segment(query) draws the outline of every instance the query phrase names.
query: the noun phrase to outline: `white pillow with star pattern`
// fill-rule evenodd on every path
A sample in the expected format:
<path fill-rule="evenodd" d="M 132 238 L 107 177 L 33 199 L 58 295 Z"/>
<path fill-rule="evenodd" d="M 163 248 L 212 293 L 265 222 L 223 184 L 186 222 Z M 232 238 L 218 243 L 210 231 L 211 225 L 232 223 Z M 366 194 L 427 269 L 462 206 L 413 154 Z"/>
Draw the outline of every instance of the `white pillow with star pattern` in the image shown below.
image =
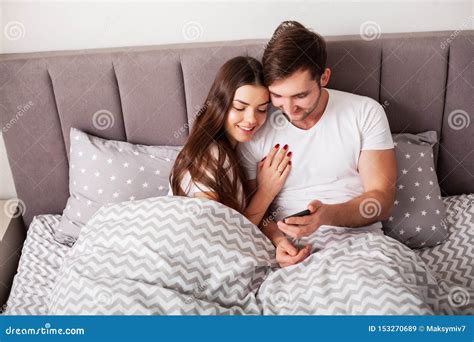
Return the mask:
<path fill-rule="evenodd" d="M 445 208 L 442 199 L 434 162 L 433 148 L 438 142 L 436 131 L 429 131 L 418 134 L 396 134 L 392 135 L 395 147 L 397 162 L 397 187 L 396 198 L 391 215 L 383 224 L 385 234 L 396 239 L 412 248 L 430 247 L 441 243 L 448 237 L 448 233 L 445 221 Z"/>
<path fill-rule="evenodd" d="M 168 190 L 169 174 L 181 147 L 167 146 L 152 146 L 138 145 L 125 142 L 102 139 L 85 133 L 75 128 L 70 129 L 70 140 L 69 197 L 59 225 L 54 234 L 55 240 L 65 245 L 72 246 L 78 238 L 81 229 L 93 215 L 102 205 L 166 195 Z"/>

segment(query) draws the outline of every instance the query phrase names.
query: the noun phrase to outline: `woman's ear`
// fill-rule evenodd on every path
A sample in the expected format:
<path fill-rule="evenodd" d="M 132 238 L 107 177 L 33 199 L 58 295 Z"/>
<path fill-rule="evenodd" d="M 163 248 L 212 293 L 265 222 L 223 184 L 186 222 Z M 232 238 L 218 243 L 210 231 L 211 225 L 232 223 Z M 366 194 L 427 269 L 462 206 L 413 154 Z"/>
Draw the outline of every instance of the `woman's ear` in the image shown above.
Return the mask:
<path fill-rule="evenodd" d="M 331 75 L 331 71 L 330 68 L 326 68 L 324 72 L 321 76 L 320 81 L 322 87 L 325 87 L 328 83 Z"/>

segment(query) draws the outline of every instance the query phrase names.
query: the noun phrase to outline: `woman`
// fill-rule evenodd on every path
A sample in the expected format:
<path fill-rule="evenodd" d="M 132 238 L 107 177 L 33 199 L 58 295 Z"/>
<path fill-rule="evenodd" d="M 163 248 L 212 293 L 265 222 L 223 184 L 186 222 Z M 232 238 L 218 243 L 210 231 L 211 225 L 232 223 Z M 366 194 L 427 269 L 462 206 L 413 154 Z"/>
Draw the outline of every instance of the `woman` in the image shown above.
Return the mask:
<path fill-rule="evenodd" d="M 197 197 L 215 200 L 240 212 L 256 225 L 260 223 L 269 205 L 283 185 L 291 169 L 291 154 L 285 145 L 281 150 L 277 144 L 258 165 L 257 182 L 258 186 L 256 192 L 251 194 L 247 193 L 244 174 L 234 149 L 237 144 L 251 140 L 253 135 L 265 123 L 269 101 L 269 93 L 263 82 L 262 65 L 254 58 L 240 56 L 227 61 L 220 69 L 215 79 L 202 109 L 198 114 L 186 143 L 177 158 L 170 176 L 170 195 Z"/>

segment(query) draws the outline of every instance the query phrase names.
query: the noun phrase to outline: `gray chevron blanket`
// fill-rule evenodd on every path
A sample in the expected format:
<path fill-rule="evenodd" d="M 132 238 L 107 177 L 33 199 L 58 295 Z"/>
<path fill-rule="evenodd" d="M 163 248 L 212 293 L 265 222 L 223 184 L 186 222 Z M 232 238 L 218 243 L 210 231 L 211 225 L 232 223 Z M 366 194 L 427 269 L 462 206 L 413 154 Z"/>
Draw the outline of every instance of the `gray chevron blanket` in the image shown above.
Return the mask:
<path fill-rule="evenodd" d="M 103 206 L 81 231 L 80 237 L 68 255 L 59 272 L 59 276 L 51 295 L 49 314 L 145 314 L 169 315 L 194 314 L 204 315 L 277 314 L 419 314 L 456 313 L 447 295 L 448 289 L 441 287 L 425 265 L 410 249 L 388 237 L 367 232 L 348 236 L 308 257 L 303 263 L 282 269 L 276 268 L 274 247 L 258 228 L 237 212 L 214 201 L 180 197 L 156 197 L 143 200 Z"/>

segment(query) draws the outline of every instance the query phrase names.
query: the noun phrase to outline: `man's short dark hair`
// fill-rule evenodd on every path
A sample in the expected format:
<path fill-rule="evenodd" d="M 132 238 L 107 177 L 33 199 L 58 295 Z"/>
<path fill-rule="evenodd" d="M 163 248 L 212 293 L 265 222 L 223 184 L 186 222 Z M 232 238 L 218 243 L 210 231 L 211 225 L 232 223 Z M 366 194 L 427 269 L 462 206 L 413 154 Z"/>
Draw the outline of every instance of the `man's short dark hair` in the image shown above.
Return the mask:
<path fill-rule="evenodd" d="M 320 79 L 326 67 L 326 61 L 327 57 L 325 40 L 318 34 L 306 28 L 300 23 L 296 21 L 284 21 L 278 26 L 266 47 L 262 59 L 265 85 L 269 86 L 274 82 L 288 77 L 298 70 L 306 70 L 310 71 L 312 78 L 320 84 Z"/>

